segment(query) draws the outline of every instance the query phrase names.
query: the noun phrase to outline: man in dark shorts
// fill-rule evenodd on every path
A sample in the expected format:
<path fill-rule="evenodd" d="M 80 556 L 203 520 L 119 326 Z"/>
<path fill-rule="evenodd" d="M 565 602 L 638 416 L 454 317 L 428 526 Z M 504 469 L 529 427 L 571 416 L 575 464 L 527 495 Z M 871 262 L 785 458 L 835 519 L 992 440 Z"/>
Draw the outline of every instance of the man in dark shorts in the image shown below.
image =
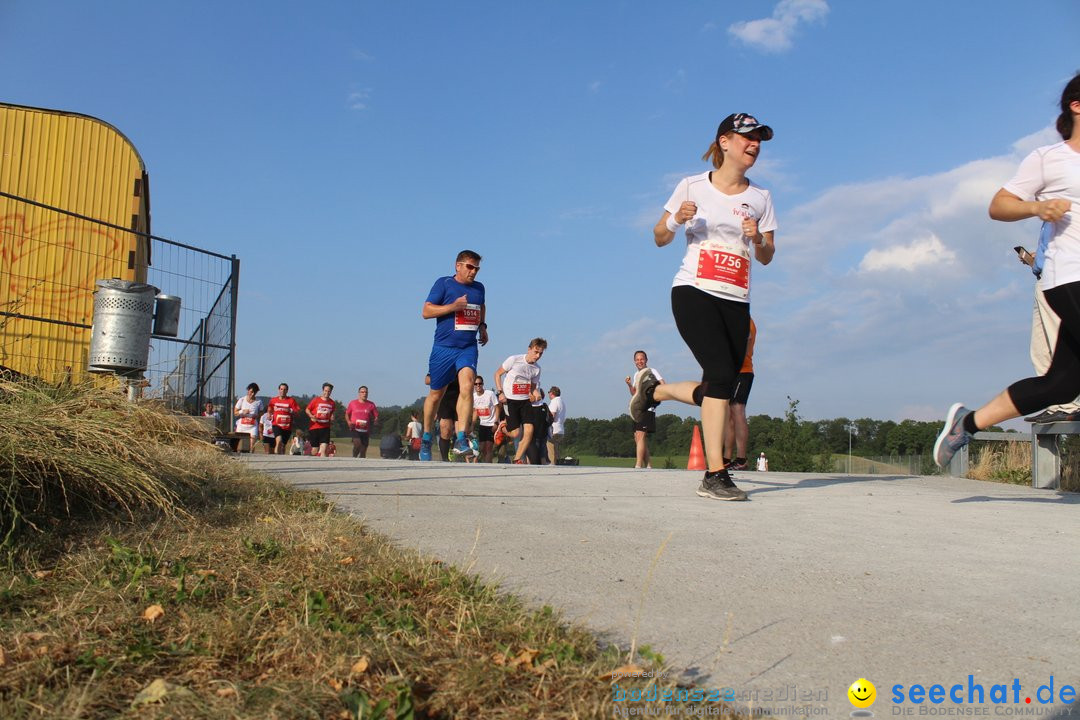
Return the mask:
<path fill-rule="evenodd" d="M 310 421 L 308 438 L 311 446 L 311 454 L 327 457 L 330 440 L 331 430 L 336 403 L 331 397 L 333 385 L 327 382 L 322 385 L 322 394 L 314 398 L 307 406 L 306 411 Z"/>
<path fill-rule="evenodd" d="M 357 398 L 350 402 L 346 410 L 346 421 L 350 429 L 353 448 L 352 457 L 365 458 L 370 439 L 370 434 L 378 420 L 378 411 L 374 403 L 368 400 L 368 386 L 359 386 Z"/>
<path fill-rule="evenodd" d="M 517 451 L 513 459 L 513 464 L 525 464 L 524 456 L 531 446 L 535 430 L 532 403 L 543 398 L 538 390 L 541 371 L 538 361 L 547 348 L 547 341 L 542 338 L 535 338 L 530 341 L 527 353 L 508 357 L 495 373 L 495 383 L 499 390 L 498 399 L 506 404 L 506 428 L 509 436 L 519 441 Z"/>
<path fill-rule="evenodd" d="M 275 454 L 285 454 L 287 445 L 292 434 L 295 419 L 300 413 L 300 407 L 294 398 L 288 397 L 289 387 L 287 383 L 280 383 L 278 389 L 279 395 L 269 401 L 268 406 L 272 421 L 275 440 Z"/>
<path fill-rule="evenodd" d="M 447 387 L 438 406 L 436 417 L 438 421 L 439 435 L 439 449 L 442 460 L 448 463 L 450 450 L 453 443 L 455 428 L 458 423 L 457 402 L 459 394 L 459 381 L 455 378 Z"/>
<path fill-rule="evenodd" d="M 495 430 L 500 420 L 500 405 L 494 392 L 484 387 L 484 380 L 481 376 L 477 376 L 474 382 L 474 407 L 473 426 L 476 430 L 482 462 L 491 463 L 493 459 Z"/>
<path fill-rule="evenodd" d="M 656 433 L 656 421 L 654 406 L 649 406 L 642 411 L 638 421 L 632 418 L 636 450 L 635 469 L 651 468 L 651 456 L 648 446 L 648 435 Z M 658 371 L 648 367 L 648 357 L 644 350 L 636 350 L 633 359 L 636 370 L 635 375 L 625 377 L 625 381 L 632 399 L 635 394 L 639 379 L 647 373 L 649 377 L 653 377 L 659 385 L 664 382 L 662 377 Z"/>

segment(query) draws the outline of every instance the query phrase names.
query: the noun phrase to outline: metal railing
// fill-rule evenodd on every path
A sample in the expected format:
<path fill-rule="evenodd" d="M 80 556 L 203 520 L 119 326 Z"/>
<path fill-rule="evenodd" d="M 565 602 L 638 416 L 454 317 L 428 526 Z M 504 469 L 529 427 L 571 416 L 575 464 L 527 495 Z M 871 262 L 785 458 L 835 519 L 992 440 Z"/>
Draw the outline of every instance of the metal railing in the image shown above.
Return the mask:
<path fill-rule="evenodd" d="M 0 365 L 23 374 L 36 376 L 52 382 L 85 377 L 96 280 L 116 277 L 146 282 L 182 300 L 179 332 L 176 338 L 153 336 L 148 363 L 142 384 L 142 396 L 158 398 L 174 409 L 196 415 L 209 400 L 227 417 L 231 409 L 235 385 L 236 314 L 239 273 L 239 258 L 137 231 L 0 191 Z M 136 259 L 146 257 L 145 266 Z"/>

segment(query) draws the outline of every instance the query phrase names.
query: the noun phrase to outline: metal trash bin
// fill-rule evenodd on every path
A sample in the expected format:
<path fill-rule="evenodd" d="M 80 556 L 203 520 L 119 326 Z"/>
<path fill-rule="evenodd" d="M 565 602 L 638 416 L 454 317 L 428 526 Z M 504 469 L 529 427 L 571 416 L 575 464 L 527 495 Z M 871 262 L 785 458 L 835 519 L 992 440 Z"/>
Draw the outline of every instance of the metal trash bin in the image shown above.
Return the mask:
<path fill-rule="evenodd" d="M 181 297 L 164 294 L 157 294 L 156 299 L 156 310 L 154 314 L 153 336 L 176 337 L 178 333 L 181 309 Z"/>
<path fill-rule="evenodd" d="M 147 369 L 151 331 L 154 314 L 155 297 L 159 291 L 152 285 L 116 279 L 96 280 L 96 289 L 94 295 L 94 311 L 88 368 L 89 372 L 125 374 L 141 373 Z"/>

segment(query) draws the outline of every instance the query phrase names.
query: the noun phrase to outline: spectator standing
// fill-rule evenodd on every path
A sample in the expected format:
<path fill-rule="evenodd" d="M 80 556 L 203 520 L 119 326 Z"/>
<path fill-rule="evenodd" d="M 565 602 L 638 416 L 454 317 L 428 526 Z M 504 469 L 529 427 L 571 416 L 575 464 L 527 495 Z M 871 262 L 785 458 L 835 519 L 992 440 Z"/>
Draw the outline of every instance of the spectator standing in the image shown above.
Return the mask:
<path fill-rule="evenodd" d="M 308 441 L 311 446 L 311 454 L 327 457 L 332 422 L 337 403 L 332 398 L 333 385 L 329 382 L 322 384 L 322 394 L 311 400 L 306 409 L 306 413 L 310 421 Z"/>
<path fill-rule="evenodd" d="M 366 458 L 366 454 L 370 440 L 370 434 L 378 419 L 378 412 L 375 404 L 368 400 L 368 386 L 360 386 L 356 398 L 349 403 L 346 410 L 346 420 L 349 426 L 352 437 L 352 457 Z"/>
<path fill-rule="evenodd" d="M 635 421 L 632 417 L 636 452 L 635 469 L 647 468 L 651 469 L 651 456 L 648 445 L 648 435 L 656 432 L 656 426 L 655 405 L 651 405 L 642 411 L 640 418 Z M 633 376 L 627 376 L 624 381 L 627 386 L 633 403 L 633 397 L 637 391 L 638 383 L 644 373 L 651 373 L 657 384 L 663 384 L 664 380 L 659 371 L 648 366 L 648 356 L 644 350 L 639 350 L 634 353 L 633 360 L 636 370 Z"/>
<path fill-rule="evenodd" d="M 551 463 L 558 465 L 561 458 L 561 449 L 565 434 L 565 421 L 566 411 L 564 402 L 561 396 L 561 389 L 557 386 L 552 386 L 549 390 L 549 410 L 551 414 L 552 422 L 548 444 L 548 454 Z"/>

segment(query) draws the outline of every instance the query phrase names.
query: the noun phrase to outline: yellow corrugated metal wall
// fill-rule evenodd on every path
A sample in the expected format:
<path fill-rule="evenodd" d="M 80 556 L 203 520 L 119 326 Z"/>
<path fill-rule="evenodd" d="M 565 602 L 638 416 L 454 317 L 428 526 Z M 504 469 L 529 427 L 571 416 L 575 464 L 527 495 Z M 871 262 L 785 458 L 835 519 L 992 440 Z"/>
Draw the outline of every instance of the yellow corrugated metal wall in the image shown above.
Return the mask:
<path fill-rule="evenodd" d="M 149 232 L 149 204 L 146 172 L 138 152 L 121 133 L 108 124 L 88 116 L 0 103 L 0 191 L 137 231 Z M 94 281 L 113 277 L 144 282 L 148 260 L 148 241 L 135 234 L 0 196 L 0 312 L 85 324 L 92 323 Z M 0 314 L 0 365 L 52 381 L 82 378 L 86 372 L 90 330 Z"/>

